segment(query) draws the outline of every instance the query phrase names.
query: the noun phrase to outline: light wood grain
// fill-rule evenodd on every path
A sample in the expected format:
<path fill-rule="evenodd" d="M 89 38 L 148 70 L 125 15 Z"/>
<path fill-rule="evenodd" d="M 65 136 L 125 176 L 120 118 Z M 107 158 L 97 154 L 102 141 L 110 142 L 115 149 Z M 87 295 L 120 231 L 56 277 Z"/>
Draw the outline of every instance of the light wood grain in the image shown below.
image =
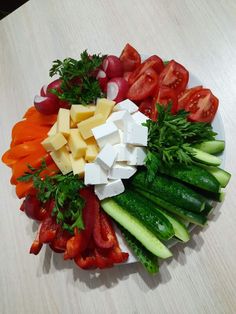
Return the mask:
<path fill-rule="evenodd" d="M 0 22 L 0 91 L 1 107 L 0 122 L 1 154 L 8 148 L 12 125 L 19 120 L 42 85 L 48 81 L 48 70 L 53 59 L 70 56 L 75 58 L 85 48 L 94 53 L 118 53 L 128 41 L 141 52 L 147 54 L 157 53 L 167 59 L 173 58 L 182 63 L 220 98 L 220 112 L 224 123 L 227 143 L 226 154 L 226 169 L 234 175 L 227 190 L 226 199 L 207 227 L 196 232 L 188 245 L 179 245 L 174 248 L 174 258 L 162 264 L 159 275 L 154 277 L 148 276 L 139 264 L 123 266 L 103 271 L 99 274 L 82 271 L 75 267 L 72 262 L 62 260 L 62 256 L 53 254 L 47 249 L 42 251 L 38 257 L 29 255 L 28 251 L 35 232 L 35 226 L 18 210 L 20 203 L 15 196 L 13 188 L 9 185 L 10 171 L 1 164 L 0 168 L 1 174 L 0 190 L 1 196 L 0 243 L 0 313 L 105 313 L 187 313 L 236 313 L 236 262 L 236 196 L 235 192 L 236 178 L 235 164 L 236 156 L 236 60 L 236 2 L 232 0 L 185 0 L 150 0 L 142 1 L 127 0 L 113 1 L 71 0 L 65 1 L 49 0 L 31 1 Z"/>

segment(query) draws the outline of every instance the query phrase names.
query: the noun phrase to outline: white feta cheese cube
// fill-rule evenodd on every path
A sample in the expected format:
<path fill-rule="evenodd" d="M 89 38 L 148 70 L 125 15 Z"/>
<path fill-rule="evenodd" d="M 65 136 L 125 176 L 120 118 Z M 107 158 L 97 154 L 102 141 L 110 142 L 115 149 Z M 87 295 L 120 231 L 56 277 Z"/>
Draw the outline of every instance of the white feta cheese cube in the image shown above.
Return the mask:
<path fill-rule="evenodd" d="M 122 143 L 118 144 L 117 144 L 113 146 L 114 148 L 117 152 L 117 156 L 116 161 L 129 161 L 131 157 L 132 152 L 132 148 L 129 145 Z"/>
<path fill-rule="evenodd" d="M 120 141 L 120 143 L 123 143 L 124 132 L 119 129 Z"/>
<path fill-rule="evenodd" d="M 109 180 L 107 184 L 99 185 L 95 185 L 95 193 L 98 197 L 100 200 L 117 195 L 123 193 L 125 189 L 123 183 L 120 179 L 116 180 Z"/>
<path fill-rule="evenodd" d="M 124 135 L 123 139 L 124 143 L 133 145 L 142 146 L 147 146 L 148 132 L 148 128 L 145 126 L 139 125 L 135 123 L 127 123 L 125 126 Z"/>
<path fill-rule="evenodd" d="M 106 123 L 105 123 L 92 129 L 92 133 L 93 133 L 95 140 L 96 138 L 97 143 L 100 148 L 104 147 L 106 143 L 110 143 L 111 145 L 115 144 L 120 143 L 120 137 L 118 129 L 116 125 L 112 122 L 108 122 Z"/>
<path fill-rule="evenodd" d="M 118 111 L 125 110 L 129 112 L 131 114 L 137 111 L 138 111 L 138 106 L 130 100 L 128 99 L 126 99 L 121 102 L 117 103 L 113 109 L 113 111 Z"/>
<path fill-rule="evenodd" d="M 145 121 L 149 119 L 148 117 L 139 111 L 136 112 L 131 115 L 132 117 L 135 122 L 136 123 L 140 125 L 143 123 L 147 122 Z"/>
<path fill-rule="evenodd" d="M 134 121 L 133 120 L 129 112 L 125 110 L 121 110 L 123 111 L 119 111 L 111 113 L 111 114 L 107 120 L 107 122 L 113 122 L 120 130 L 124 131 L 124 129 L 125 123 L 130 122 Z"/>
<path fill-rule="evenodd" d="M 108 179 L 127 179 L 134 175 L 134 174 L 137 170 L 137 168 L 133 166 L 127 165 L 127 163 L 123 162 L 119 162 L 121 163 L 115 163 L 111 169 L 108 175 Z"/>
<path fill-rule="evenodd" d="M 144 165 L 144 161 L 146 157 L 146 149 L 143 147 L 134 147 L 132 151 L 132 153 L 130 159 L 127 163 L 129 165 L 137 166 L 141 166 Z"/>
<path fill-rule="evenodd" d="M 99 165 L 95 163 L 86 163 L 84 169 L 84 181 L 85 185 L 93 184 L 105 184 L 108 182 L 107 177 L 108 173 Z"/>
<path fill-rule="evenodd" d="M 102 149 L 97 156 L 96 161 L 100 166 L 106 170 L 109 170 L 113 165 L 116 159 L 118 153 L 113 146 L 109 143 L 107 143 Z"/>

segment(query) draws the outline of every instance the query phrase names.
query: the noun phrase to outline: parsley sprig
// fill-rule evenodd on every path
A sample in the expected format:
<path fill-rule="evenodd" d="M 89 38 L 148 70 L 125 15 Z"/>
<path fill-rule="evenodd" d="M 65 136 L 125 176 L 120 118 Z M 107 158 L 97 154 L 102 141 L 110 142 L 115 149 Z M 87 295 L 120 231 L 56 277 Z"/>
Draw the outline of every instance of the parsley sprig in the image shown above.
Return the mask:
<path fill-rule="evenodd" d="M 176 113 L 176 115 L 171 114 L 171 103 L 166 108 L 159 104 L 157 104 L 158 116 L 158 121 L 147 120 L 145 124 L 148 128 L 148 141 L 147 154 L 145 162 L 148 172 L 147 179 L 149 182 L 154 179 L 158 169 L 168 167 L 172 167 L 177 163 L 181 163 L 187 165 L 191 164 L 194 153 L 192 147 L 194 144 L 209 140 L 213 140 L 216 134 L 212 129 L 211 125 L 207 123 L 195 122 L 190 122 L 187 120 L 188 112 L 181 110 Z"/>
<path fill-rule="evenodd" d="M 71 58 L 67 58 L 62 61 L 58 60 L 53 61 L 53 65 L 49 72 L 50 77 L 58 74 L 62 82 L 61 87 L 61 91 L 57 91 L 56 89 L 52 89 L 51 92 L 57 95 L 60 100 L 69 102 L 71 104 L 87 104 L 92 103 L 99 97 L 103 96 L 99 83 L 94 74 L 96 70 L 100 67 L 105 56 L 97 55 L 96 54 L 89 56 L 86 50 L 80 54 L 81 60 L 76 60 Z"/>
<path fill-rule="evenodd" d="M 84 200 L 79 194 L 79 190 L 84 187 L 84 185 L 77 175 L 73 175 L 73 172 L 66 175 L 60 174 L 56 174 L 52 176 L 46 176 L 43 180 L 40 176 L 40 173 L 46 168 L 46 164 L 44 160 L 41 166 L 38 170 L 28 165 L 29 171 L 19 178 L 18 177 L 18 181 L 22 182 L 26 182 L 32 180 L 35 188 L 37 191 L 37 197 L 42 203 L 46 203 L 50 200 L 54 200 L 55 204 L 52 213 L 53 216 L 56 216 L 57 223 L 61 224 L 62 228 L 72 233 L 75 227 L 80 229 L 84 229 L 84 226 L 82 216 L 82 209 L 84 206 Z"/>

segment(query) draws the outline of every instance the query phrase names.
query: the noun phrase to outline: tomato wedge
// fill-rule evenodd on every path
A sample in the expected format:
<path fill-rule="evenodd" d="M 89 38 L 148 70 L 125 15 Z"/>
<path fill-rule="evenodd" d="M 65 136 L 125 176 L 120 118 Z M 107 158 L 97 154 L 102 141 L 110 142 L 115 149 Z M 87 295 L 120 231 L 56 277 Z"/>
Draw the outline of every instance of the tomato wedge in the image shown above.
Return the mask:
<path fill-rule="evenodd" d="M 148 68 L 134 83 L 129 89 L 127 94 L 127 98 L 134 101 L 140 101 L 145 99 L 150 96 L 155 92 L 158 87 L 158 76 L 156 72 L 151 68 Z"/>
<path fill-rule="evenodd" d="M 163 86 L 168 87 L 172 89 L 176 92 L 177 95 L 184 91 L 187 85 L 189 78 L 189 72 L 180 64 L 173 60 L 171 60 L 164 69 L 160 75 L 160 86 Z"/>
<path fill-rule="evenodd" d="M 139 106 L 139 111 L 146 115 L 146 116 L 154 121 L 156 121 L 157 117 L 157 110 L 155 105 L 156 103 L 155 99 L 152 97 L 148 97 L 148 98 L 142 101 Z"/>
<path fill-rule="evenodd" d="M 153 55 L 147 59 L 134 71 L 129 75 L 128 81 L 131 86 L 148 68 L 152 68 L 157 74 L 160 74 L 164 68 L 164 65 L 162 59 L 155 55 Z"/>
<path fill-rule="evenodd" d="M 134 71 L 141 63 L 141 58 L 139 54 L 136 49 L 131 46 L 130 44 L 126 44 L 126 45 L 121 54 L 120 57 L 119 57 L 123 67 L 124 72 Z"/>
<path fill-rule="evenodd" d="M 185 107 L 185 110 L 189 112 L 189 116 L 188 117 L 190 121 L 202 122 L 211 123 L 214 118 L 217 111 L 219 102 L 218 100 L 212 93 L 209 89 L 201 89 L 192 94 L 187 103 Z"/>
<path fill-rule="evenodd" d="M 171 111 L 173 114 L 177 112 L 177 110 L 178 102 L 177 97 L 173 89 L 166 87 L 161 87 L 159 90 L 158 97 L 157 95 L 156 103 L 158 103 L 164 106 L 166 106 L 171 102 L 172 104 Z"/>
<path fill-rule="evenodd" d="M 199 90 L 202 89 L 202 86 L 197 86 L 189 89 L 187 89 L 182 93 L 178 96 L 178 110 L 184 109 L 189 99 L 193 94 L 194 93 Z"/>

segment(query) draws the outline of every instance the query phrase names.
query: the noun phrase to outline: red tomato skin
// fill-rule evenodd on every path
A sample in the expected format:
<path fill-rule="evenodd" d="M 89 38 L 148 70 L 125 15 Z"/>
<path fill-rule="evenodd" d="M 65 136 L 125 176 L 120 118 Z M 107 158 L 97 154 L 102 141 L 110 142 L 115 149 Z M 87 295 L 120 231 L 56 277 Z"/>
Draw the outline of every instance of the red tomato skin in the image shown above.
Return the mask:
<path fill-rule="evenodd" d="M 219 103 L 219 101 L 212 93 L 209 89 L 203 89 L 196 91 L 191 97 L 185 107 L 185 110 L 189 112 L 188 119 L 193 122 L 200 122 L 211 123 L 213 120 L 217 111 Z"/>
<path fill-rule="evenodd" d="M 189 77 L 189 72 L 180 64 L 173 60 L 171 60 L 166 66 L 160 75 L 160 86 L 172 88 L 176 93 L 176 95 L 178 95 L 185 90 L 188 83 Z"/>
<path fill-rule="evenodd" d="M 184 109 L 188 101 L 195 92 L 201 90 L 202 88 L 202 86 L 198 86 L 191 88 L 184 91 L 179 95 L 178 96 L 178 106 L 177 110 L 179 110 Z"/>
<path fill-rule="evenodd" d="M 160 87 L 156 101 L 156 103 L 158 103 L 162 105 L 167 106 L 170 101 L 172 104 L 171 111 L 174 115 L 177 111 L 178 101 L 177 97 L 175 93 L 171 88 L 165 87 Z"/>
<path fill-rule="evenodd" d="M 152 97 L 148 97 L 140 103 L 139 107 L 139 111 L 146 115 L 146 116 L 154 121 L 156 121 L 157 117 L 157 110 L 155 104 L 156 104 L 155 100 L 156 99 Z"/>
<path fill-rule="evenodd" d="M 134 71 L 141 63 L 141 59 L 140 55 L 135 48 L 130 45 L 131 44 L 126 44 L 120 56 L 121 57 L 119 57 L 123 67 L 123 71 L 126 72 Z"/>
<path fill-rule="evenodd" d="M 158 86 L 158 76 L 155 71 L 151 68 L 149 68 L 139 77 L 129 89 L 128 93 L 127 94 L 127 98 L 133 101 L 140 101 L 145 99 L 148 97 L 153 95 L 153 94 L 156 90 Z"/>

